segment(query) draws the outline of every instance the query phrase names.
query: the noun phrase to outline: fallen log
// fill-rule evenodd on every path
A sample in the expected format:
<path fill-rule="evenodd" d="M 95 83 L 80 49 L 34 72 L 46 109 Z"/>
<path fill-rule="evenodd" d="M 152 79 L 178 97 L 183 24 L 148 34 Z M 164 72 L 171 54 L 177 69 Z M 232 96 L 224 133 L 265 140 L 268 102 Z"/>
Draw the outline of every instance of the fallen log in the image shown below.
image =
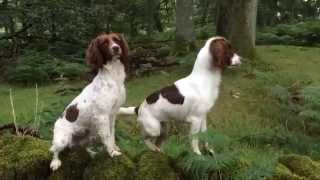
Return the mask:
<path fill-rule="evenodd" d="M 30 136 L 39 138 L 40 137 L 39 132 L 39 131 L 30 127 L 24 127 L 18 126 L 17 129 L 18 132 L 23 135 L 28 135 Z M 17 133 L 16 132 L 16 128 L 14 124 L 15 123 L 8 123 L 10 124 L 5 124 L 1 126 L 0 127 L 0 133 L 6 130 L 8 130 L 13 134 Z"/>

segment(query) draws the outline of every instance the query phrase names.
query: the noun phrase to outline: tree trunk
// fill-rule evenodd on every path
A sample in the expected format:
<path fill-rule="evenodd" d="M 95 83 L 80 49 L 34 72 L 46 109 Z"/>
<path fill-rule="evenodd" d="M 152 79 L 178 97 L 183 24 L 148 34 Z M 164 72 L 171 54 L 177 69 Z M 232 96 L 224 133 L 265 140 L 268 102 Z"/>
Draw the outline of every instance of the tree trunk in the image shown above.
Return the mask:
<path fill-rule="evenodd" d="M 198 3 L 200 3 L 201 16 L 200 20 L 200 24 L 204 26 L 205 25 L 206 25 L 208 13 L 208 11 L 210 7 L 210 2 L 212 1 L 208 0 L 202 0 Z"/>
<path fill-rule="evenodd" d="M 176 50 L 178 51 L 182 51 L 194 49 L 195 34 L 194 30 L 193 13 L 193 0 L 176 0 Z"/>
<path fill-rule="evenodd" d="M 147 24 L 147 31 L 148 35 L 151 35 L 154 30 L 156 29 L 160 32 L 164 31 L 163 30 L 163 29 L 160 17 L 160 0 L 145 0 L 145 16 Z"/>
<path fill-rule="evenodd" d="M 218 1 L 217 16 L 217 20 L 216 27 L 217 35 L 225 37 L 228 37 L 231 28 L 230 26 L 231 24 L 232 10 L 230 7 L 234 2 L 234 0 L 224 0 L 222 1 Z"/>
<path fill-rule="evenodd" d="M 258 0 L 227 0 L 219 5 L 219 11 L 217 27 L 217 33 L 225 37 L 230 40 L 234 48 L 241 56 L 250 58 L 254 57 L 255 51 L 256 28 L 257 8 Z"/>
<path fill-rule="evenodd" d="M 163 26 L 161 21 L 160 12 L 160 2 L 161 1 L 157 0 L 156 5 L 156 10 L 153 15 L 155 24 L 156 27 L 159 32 L 163 32 Z"/>

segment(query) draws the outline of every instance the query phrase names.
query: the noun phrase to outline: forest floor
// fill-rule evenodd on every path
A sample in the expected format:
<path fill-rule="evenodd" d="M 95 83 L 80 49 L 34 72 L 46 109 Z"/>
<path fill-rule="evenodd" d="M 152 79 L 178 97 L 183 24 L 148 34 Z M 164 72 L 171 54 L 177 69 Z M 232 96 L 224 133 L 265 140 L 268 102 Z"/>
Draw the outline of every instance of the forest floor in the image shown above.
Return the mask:
<path fill-rule="evenodd" d="M 320 150 L 313 147 L 320 146 L 320 136 L 306 132 L 304 125 L 295 114 L 285 110 L 274 95 L 274 88 L 279 86 L 291 89 L 296 86 L 302 86 L 320 82 L 320 62 L 319 58 L 320 48 L 285 46 L 257 46 L 257 58 L 253 61 L 245 60 L 242 66 L 227 70 L 224 74 L 219 98 L 208 117 L 208 126 L 210 130 L 236 140 L 248 142 L 237 146 L 237 148 L 253 152 L 245 155 L 259 157 L 260 161 L 269 161 L 276 160 L 278 156 L 288 152 L 308 155 L 318 160 L 320 159 Z M 12 122 L 11 108 L 8 89 L 12 88 L 15 110 L 19 124 L 32 125 L 39 123 L 41 133 L 46 138 L 50 139 L 53 124 L 58 114 L 62 112 L 65 106 L 79 91 L 69 92 L 61 96 L 55 92 L 62 87 L 82 88 L 85 84 L 81 82 L 74 82 L 70 83 L 58 83 L 39 87 L 38 120 L 34 123 L 36 102 L 35 87 L 22 87 L 5 84 L 0 84 L 0 124 Z M 185 76 L 191 71 L 197 53 L 192 53 L 179 59 L 180 65 L 139 78 L 133 79 L 127 82 L 127 106 L 138 105 L 148 94 Z M 145 148 L 141 140 L 135 117 L 120 117 L 117 126 L 120 147 L 130 153 L 139 153 L 141 147 Z M 173 134 L 187 135 L 186 129 L 178 133 L 177 129 L 180 125 L 175 124 L 172 131 Z M 213 146 L 217 145 L 213 142 Z"/>

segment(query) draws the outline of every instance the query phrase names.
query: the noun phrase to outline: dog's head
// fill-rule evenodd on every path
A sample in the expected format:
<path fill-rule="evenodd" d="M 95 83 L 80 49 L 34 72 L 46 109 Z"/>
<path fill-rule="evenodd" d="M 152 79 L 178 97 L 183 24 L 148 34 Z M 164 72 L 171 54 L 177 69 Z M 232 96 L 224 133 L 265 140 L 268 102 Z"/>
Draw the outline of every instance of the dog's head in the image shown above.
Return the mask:
<path fill-rule="evenodd" d="M 233 50 L 230 42 L 224 38 L 220 37 L 216 37 L 209 39 L 207 43 L 209 43 L 209 51 L 212 57 L 212 59 L 214 67 L 219 68 L 223 71 L 226 67 L 231 66 L 240 65 L 241 63 L 240 56 L 235 53 L 234 52 Z"/>
<path fill-rule="evenodd" d="M 129 51 L 128 45 L 122 34 L 116 33 L 111 33 L 109 34 L 102 34 L 93 39 L 89 45 L 89 46 L 86 52 L 86 60 L 89 65 L 92 66 L 94 72 L 96 72 L 104 66 L 104 65 L 113 60 L 120 60 L 123 64 L 127 73 L 128 69 L 128 49 Z"/>

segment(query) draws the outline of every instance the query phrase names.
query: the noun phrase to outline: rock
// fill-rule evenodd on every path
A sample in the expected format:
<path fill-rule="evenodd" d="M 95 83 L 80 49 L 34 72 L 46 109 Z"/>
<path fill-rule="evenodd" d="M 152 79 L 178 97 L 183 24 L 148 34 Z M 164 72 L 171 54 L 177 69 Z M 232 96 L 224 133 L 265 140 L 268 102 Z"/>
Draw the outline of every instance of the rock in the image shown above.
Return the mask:
<path fill-rule="evenodd" d="M 111 158 L 105 153 L 106 154 L 100 154 L 95 157 L 84 171 L 83 179 L 86 180 L 96 179 L 103 180 L 111 180 L 128 179 L 132 179 L 134 176 L 135 165 L 127 156 L 123 154 L 120 156 L 115 157 Z"/>
<path fill-rule="evenodd" d="M 87 153 L 85 149 L 81 148 L 79 149 L 75 149 L 69 150 L 67 149 L 60 154 L 60 157 L 62 161 L 62 165 L 61 166 L 57 171 L 53 172 L 49 178 L 49 180 L 54 180 L 75 179 L 81 179 L 84 171 L 91 159 L 90 155 Z M 51 161 L 51 156 L 50 159 Z"/>
<path fill-rule="evenodd" d="M 51 155 L 49 151 L 50 143 L 46 141 L 38 139 L 28 136 L 0 136 L 0 179 L 6 179 L 10 180 L 21 179 L 47 179 L 50 173 L 49 165 L 50 161 Z"/>
<path fill-rule="evenodd" d="M 282 164 L 279 163 L 276 167 L 275 174 L 272 178 L 268 178 L 271 180 L 305 180 L 305 178 L 299 176 L 292 173 L 287 167 Z"/>
<path fill-rule="evenodd" d="M 167 156 L 166 156 L 162 153 L 156 152 L 146 151 L 142 153 L 138 162 L 138 174 L 136 179 L 139 180 L 174 180 L 179 179 L 177 175 L 171 166 Z"/>
<path fill-rule="evenodd" d="M 166 57 L 170 55 L 171 48 L 167 46 L 162 46 L 164 47 L 160 47 L 157 51 L 157 56 L 158 58 L 162 58 Z"/>
<path fill-rule="evenodd" d="M 141 47 L 138 47 L 136 48 L 131 51 L 130 52 L 129 56 L 132 57 L 144 57 L 147 52 L 147 50 Z"/>
<path fill-rule="evenodd" d="M 160 61 L 158 59 L 152 56 L 153 57 L 148 57 L 144 60 L 151 63 L 156 63 L 154 62 Z"/>
<path fill-rule="evenodd" d="M 162 62 L 161 60 L 160 63 L 163 67 L 164 66 L 176 65 L 177 64 L 176 59 L 176 58 L 172 56 L 168 56 L 168 57 L 163 58 Z"/>
<path fill-rule="evenodd" d="M 268 179 L 272 180 L 320 180 L 320 163 L 312 160 L 311 158 L 307 156 L 303 156 L 294 154 L 289 154 L 291 155 L 286 155 L 279 158 L 279 162 L 277 166 L 276 165 L 275 175 L 272 177 Z"/>
<path fill-rule="evenodd" d="M 303 177 L 310 178 L 308 179 L 320 180 L 320 163 L 312 160 L 311 158 L 307 156 L 303 156 L 292 154 L 291 155 L 287 155 L 280 157 L 279 162 L 284 165 L 293 172 L 293 173 Z"/>

